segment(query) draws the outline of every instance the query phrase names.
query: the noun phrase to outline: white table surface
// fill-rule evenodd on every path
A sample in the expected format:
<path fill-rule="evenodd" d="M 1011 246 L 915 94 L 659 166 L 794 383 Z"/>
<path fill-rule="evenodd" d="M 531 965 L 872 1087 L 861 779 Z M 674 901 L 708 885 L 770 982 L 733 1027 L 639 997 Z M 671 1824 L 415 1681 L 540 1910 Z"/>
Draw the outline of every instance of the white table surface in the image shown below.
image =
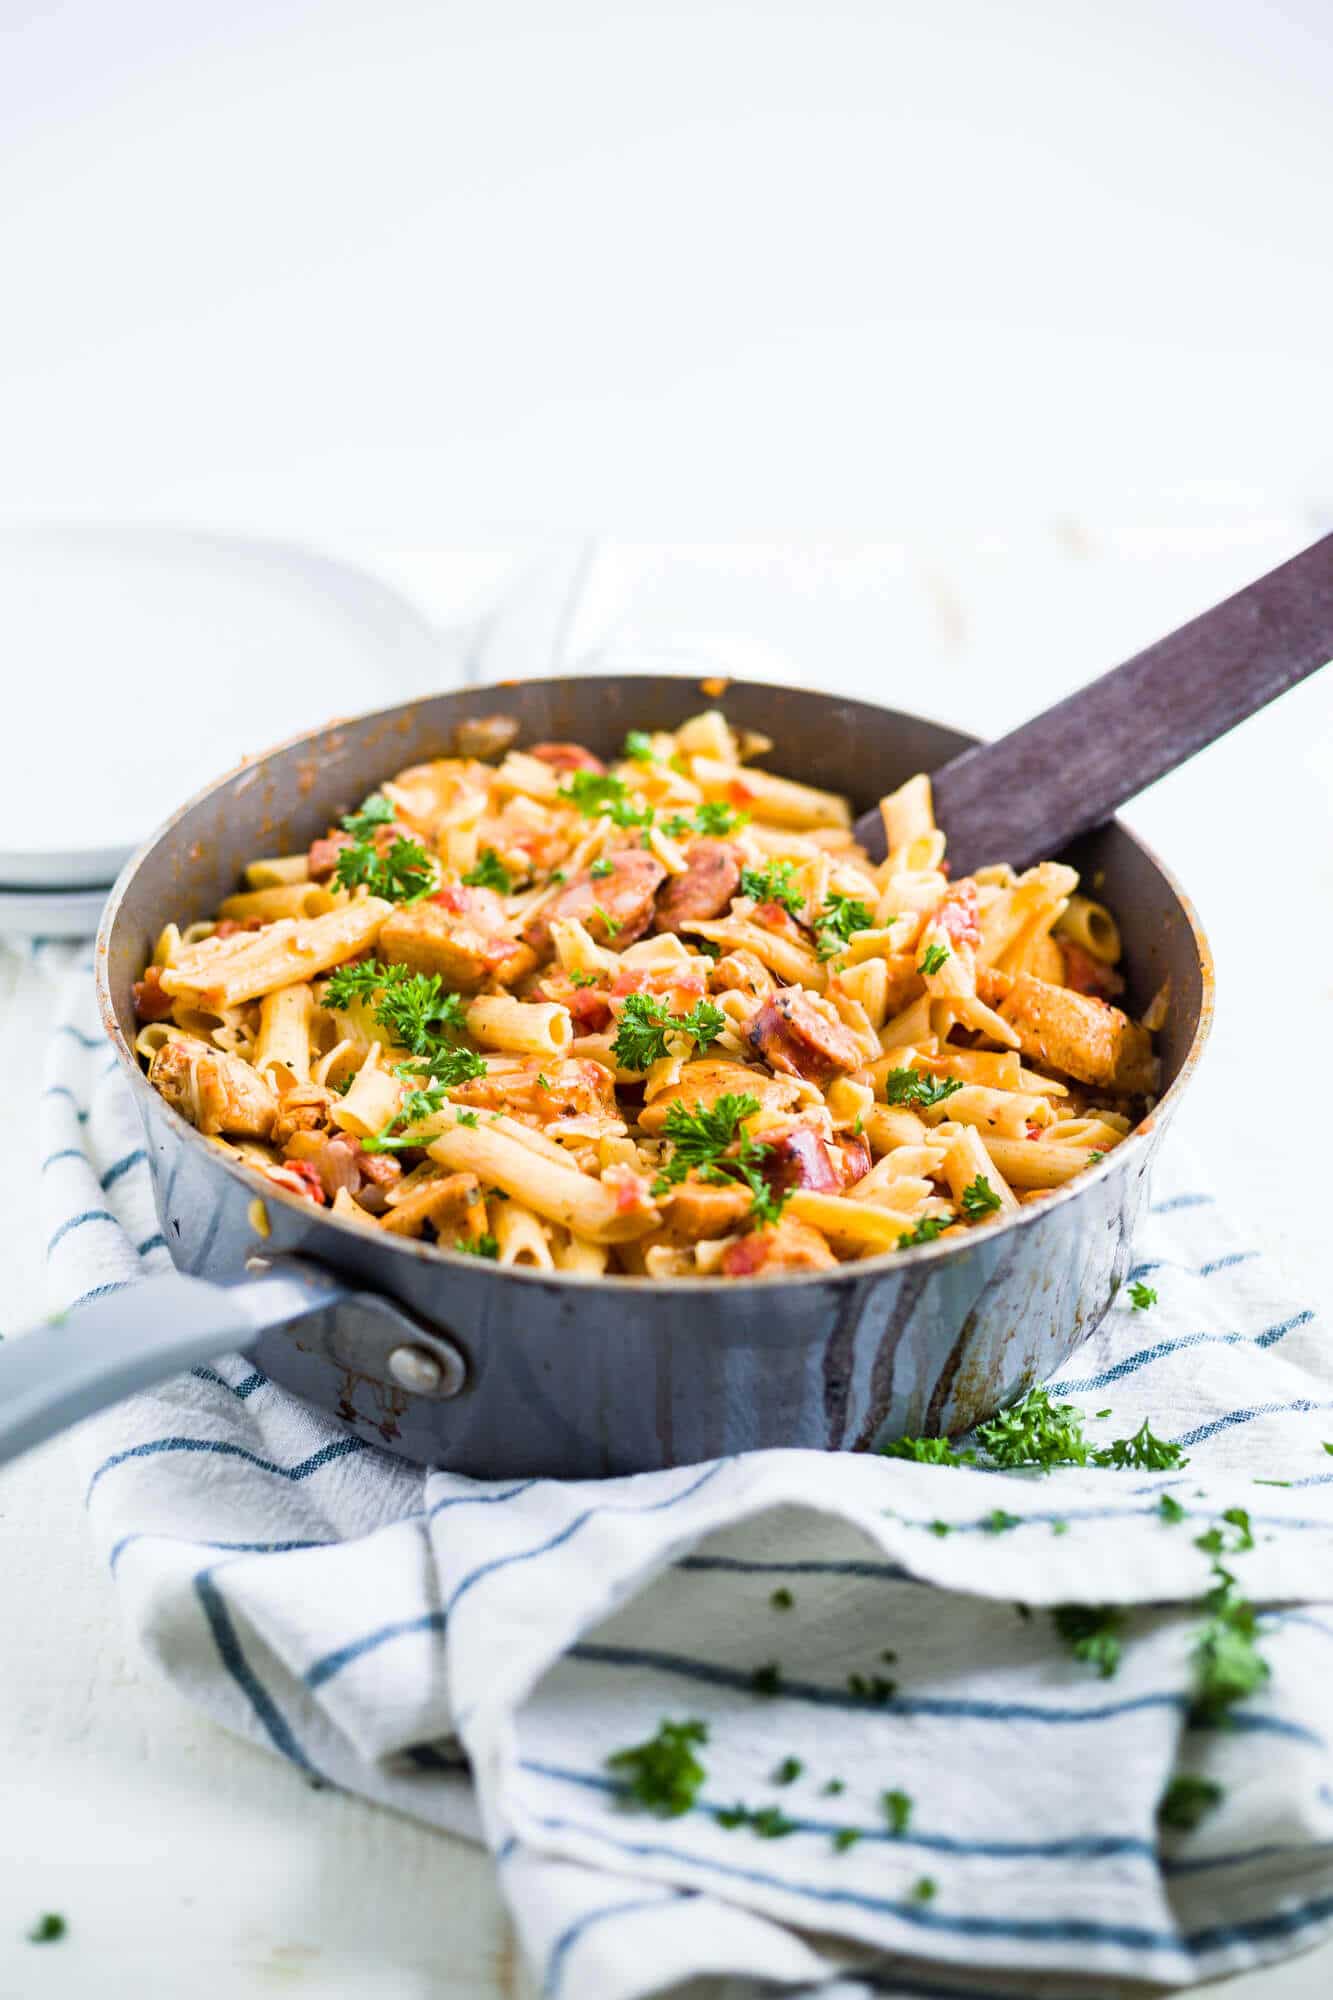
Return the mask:
<path fill-rule="evenodd" d="M 229 1739 L 151 1677 L 120 1636 L 111 1582 L 93 1561 L 68 1446 L 59 1441 L 0 1475 L 0 1630 L 0 2000 L 199 1994 L 249 2000 L 288 1990 L 321 2000 L 492 2000 L 528 1990 L 487 1859 L 482 1852 L 330 1791 L 316 1793 L 285 1763 Z M 535 643 L 569 664 L 600 648 L 701 653 L 725 633 L 730 661 L 919 708 L 992 734 L 1295 550 L 1322 525 L 1307 508 L 1180 502 L 1113 517 L 1070 516 L 965 547 L 922 543 L 829 548 L 340 551 L 360 555 L 445 622 L 472 616 L 525 563 L 543 586 L 487 629 L 476 658 L 484 678 L 530 664 Z M 1248 1232 L 1280 1253 L 1310 1296 L 1325 1296 L 1333 1253 L 1326 1215 L 1322 1051 L 1333 1027 L 1333 933 L 1323 918 L 1333 897 L 1328 801 L 1333 784 L 1333 677 L 1308 685 L 1146 796 L 1129 816 L 1190 887 L 1215 945 L 1220 999 L 1212 1048 L 1182 1120 Z M 0 1102 L 7 1175 L 0 1324 L 10 1337 L 43 1311 L 35 1122 L 49 984 L 26 954 L 0 946 Z M 1333 1945 L 1224 1986 L 1228 2000 L 1315 2000 L 1333 1987 Z M 1299 1072 L 1305 1113 L 1277 1122 L 1264 1103 L 1276 1049 L 1283 1074 Z M 22 1938 L 34 1915 L 50 1908 L 68 1917 L 68 1938 L 41 1949 Z"/>

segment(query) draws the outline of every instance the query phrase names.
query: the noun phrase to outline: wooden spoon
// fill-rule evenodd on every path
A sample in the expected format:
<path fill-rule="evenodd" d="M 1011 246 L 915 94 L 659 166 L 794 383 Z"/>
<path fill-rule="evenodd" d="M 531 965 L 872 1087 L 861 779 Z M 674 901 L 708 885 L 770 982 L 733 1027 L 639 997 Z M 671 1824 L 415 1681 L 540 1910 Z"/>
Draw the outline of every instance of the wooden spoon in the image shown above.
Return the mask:
<path fill-rule="evenodd" d="M 1328 535 L 1293 559 L 995 742 L 966 750 L 932 775 L 936 820 L 946 833 L 954 876 L 1003 860 L 1018 868 L 1060 853 L 1074 838 L 1109 819 L 1123 803 L 1333 659 L 1333 535 Z M 876 861 L 886 853 L 882 820 L 877 809 L 860 816 L 853 831 Z"/>

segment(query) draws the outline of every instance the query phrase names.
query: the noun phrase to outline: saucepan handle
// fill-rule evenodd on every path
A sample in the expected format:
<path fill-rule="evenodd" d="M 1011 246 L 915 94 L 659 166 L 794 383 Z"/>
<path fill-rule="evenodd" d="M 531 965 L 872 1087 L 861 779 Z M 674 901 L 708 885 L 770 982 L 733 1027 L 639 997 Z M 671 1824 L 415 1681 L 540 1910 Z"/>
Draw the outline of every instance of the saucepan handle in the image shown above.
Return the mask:
<path fill-rule="evenodd" d="M 266 1331 L 325 1311 L 345 1296 L 341 1284 L 316 1268 L 287 1259 L 280 1270 L 225 1286 L 175 1272 L 136 1282 L 87 1301 L 27 1335 L 6 1342 L 0 1350 L 0 1462 L 7 1461 L 103 1408 L 231 1349 L 244 1351 Z"/>

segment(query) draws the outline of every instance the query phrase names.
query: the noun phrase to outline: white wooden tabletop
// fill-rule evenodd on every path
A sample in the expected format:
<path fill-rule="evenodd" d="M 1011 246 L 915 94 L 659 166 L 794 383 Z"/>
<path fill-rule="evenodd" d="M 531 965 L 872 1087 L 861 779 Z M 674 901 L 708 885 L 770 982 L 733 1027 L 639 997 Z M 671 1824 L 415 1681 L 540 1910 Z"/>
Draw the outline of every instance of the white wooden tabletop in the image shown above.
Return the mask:
<path fill-rule="evenodd" d="M 490 2000 L 527 1991 L 485 1853 L 329 1791 L 314 1792 L 288 1765 L 229 1739 L 156 1681 L 124 1645 L 110 1582 L 93 1560 L 68 1447 L 60 1441 L 0 1475 L 4 1635 L 0 1648 L 0 1789 L 5 1867 L 0 1875 L 0 2000 L 139 2000 L 190 1993 L 250 2000 L 287 1990 L 327 2000 Z M 1308 510 L 1213 502 L 1053 520 L 972 546 L 917 543 L 854 547 L 354 551 L 444 623 L 471 622 L 522 574 L 519 609 L 488 624 L 475 647 L 478 678 L 609 655 L 703 661 L 724 640 L 728 666 L 869 695 L 993 734 L 1293 552 L 1323 526 Z M 1322 1064 L 1299 1060 L 1333 1030 L 1333 929 L 1309 919 L 1333 901 L 1327 801 L 1333 790 L 1333 679 L 1309 684 L 1147 795 L 1128 815 L 1190 888 L 1215 945 L 1220 1000 L 1213 1046 L 1180 1123 L 1205 1152 L 1225 1196 L 1314 1297 L 1325 1297 L 1333 1256 L 1326 1216 Z M 9 1337 L 43 1312 L 35 1123 L 49 984 L 26 952 L 0 946 L 0 1137 L 8 1164 L 0 1322 Z M 1315 2000 L 1333 1986 L 1333 1945 L 1225 1986 L 1228 2000 Z M 1307 1098 L 1306 1116 L 1277 1123 L 1264 1105 L 1276 1029 Z M 24 1942 L 26 1927 L 46 1909 L 66 1915 L 68 1937 L 44 1948 Z"/>

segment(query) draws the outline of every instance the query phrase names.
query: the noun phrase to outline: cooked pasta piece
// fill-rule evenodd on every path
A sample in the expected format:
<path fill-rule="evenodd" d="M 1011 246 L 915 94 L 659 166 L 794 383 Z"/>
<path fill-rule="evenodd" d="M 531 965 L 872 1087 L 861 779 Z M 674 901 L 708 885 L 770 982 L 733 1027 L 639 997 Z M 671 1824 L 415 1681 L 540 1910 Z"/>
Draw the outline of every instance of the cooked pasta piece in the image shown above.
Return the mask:
<path fill-rule="evenodd" d="M 1015 872 L 1002 863 L 951 880 L 927 776 L 912 777 L 880 802 L 887 856 L 878 866 L 855 844 L 847 800 L 755 765 L 771 746 L 712 708 L 671 729 L 644 729 L 602 751 L 559 740 L 523 745 L 504 716 L 462 725 L 454 753 L 401 770 L 300 854 L 256 858 L 213 919 L 164 923 L 136 991 L 138 1052 L 156 1089 L 211 1141 L 263 1180 L 266 1198 L 306 1200 L 370 1229 L 513 1269 L 635 1280 L 782 1278 L 965 1233 L 1048 1197 L 1127 1139 L 1159 1082 L 1150 1029 L 1112 1003 L 1124 993 L 1116 921 L 1062 863 Z"/>

